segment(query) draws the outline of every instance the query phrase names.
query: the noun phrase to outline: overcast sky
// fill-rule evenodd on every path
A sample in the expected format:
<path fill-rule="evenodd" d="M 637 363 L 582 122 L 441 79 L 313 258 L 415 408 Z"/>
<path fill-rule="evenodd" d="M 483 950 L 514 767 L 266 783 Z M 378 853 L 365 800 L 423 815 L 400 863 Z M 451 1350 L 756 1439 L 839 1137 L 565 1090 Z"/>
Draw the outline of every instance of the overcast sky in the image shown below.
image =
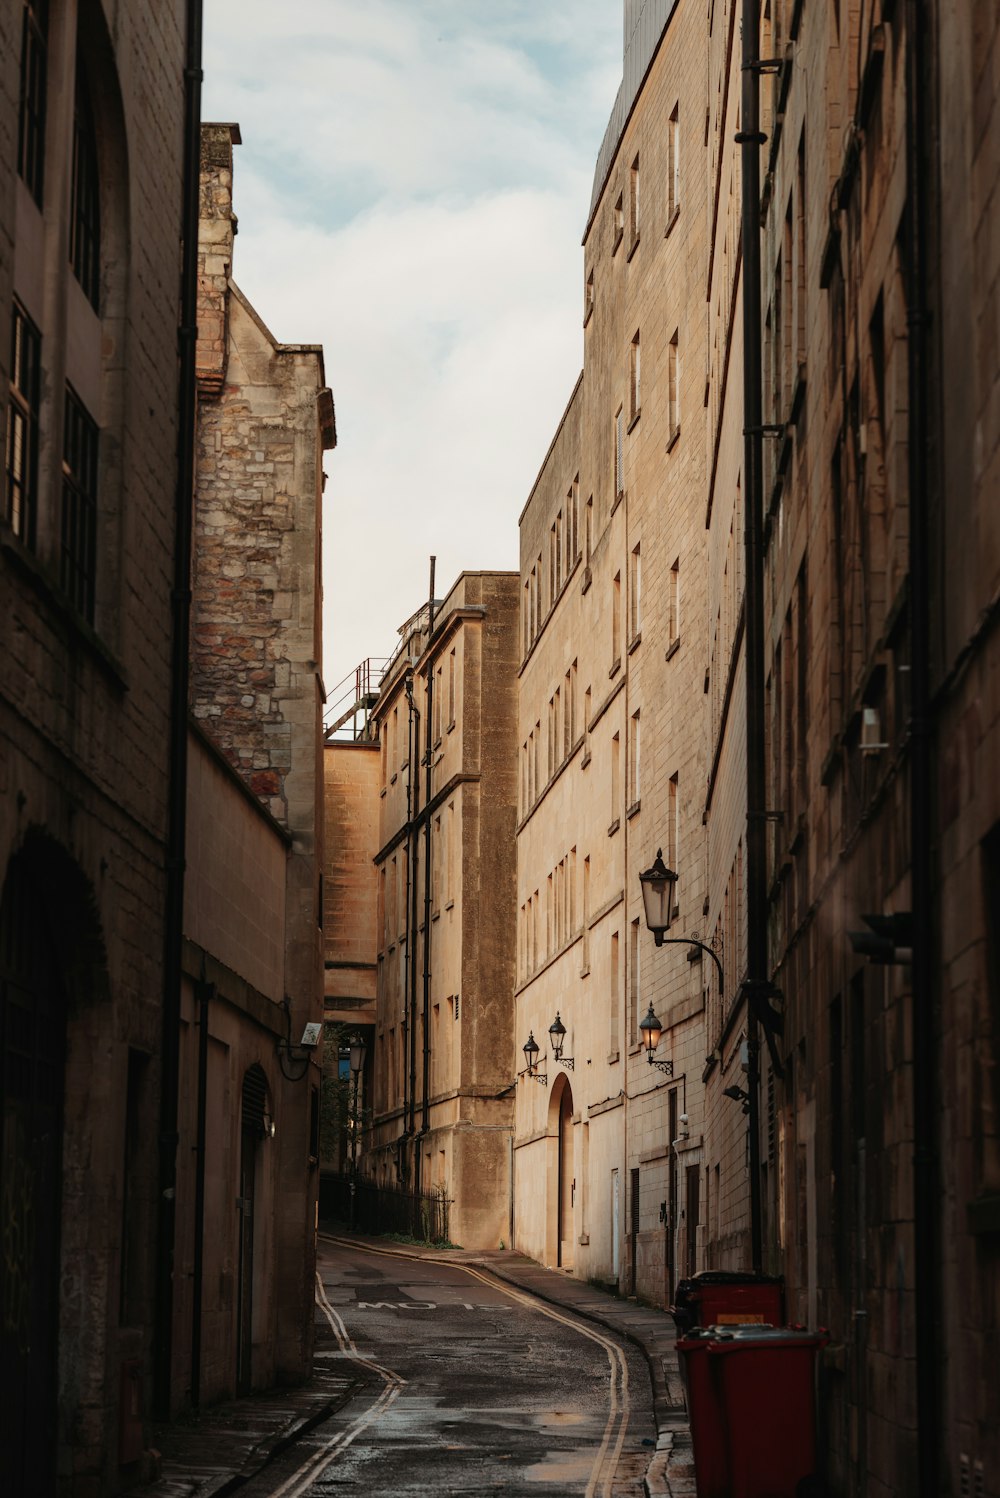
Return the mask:
<path fill-rule="evenodd" d="M 235 156 L 235 205 L 239 220 L 233 276 L 279 341 L 322 343 L 337 414 L 338 448 L 328 456 L 324 516 L 325 678 L 329 699 L 363 659 L 392 653 L 398 627 L 427 597 L 429 555 L 437 555 L 437 592 L 440 597 L 462 569 L 517 568 L 517 520 L 582 365 L 582 238 L 597 154 L 621 76 L 622 0 L 283 0 L 206 0 L 204 119 L 239 122 L 243 141 Z"/>

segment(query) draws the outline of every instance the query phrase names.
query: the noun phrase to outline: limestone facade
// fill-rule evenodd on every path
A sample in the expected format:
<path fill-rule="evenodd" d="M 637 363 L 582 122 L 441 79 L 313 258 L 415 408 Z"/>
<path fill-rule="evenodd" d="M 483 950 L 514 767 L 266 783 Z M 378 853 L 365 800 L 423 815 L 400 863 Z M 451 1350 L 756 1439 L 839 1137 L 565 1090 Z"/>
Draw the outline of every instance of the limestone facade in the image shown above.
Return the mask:
<path fill-rule="evenodd" d="M 324 1065 L 324 1102 L 329 1120 L 325 1146 L 321 1138 L 322 1168 L 344 1176 L 350 1166 L 350 1121 L 338 1096 L 338 1081 L 346 1082 L 343 1051 L 354 1035 L 364 1039 L 367 1057 L 358 1084 L 358 1113 L 366 1113 L 375 1032 L 378 936 L 378 876 L 375 860 L 379 847 L 381 765 L 378 741 L 366 734 L 355 739 L 328 739 L 324 748 L 324 789 L 325 861 L 323 895 L 325 969 L 324 1016 L 326 1023 Z"/>
<path fill-rule="evenodd" d="M 515 1135 L 515 1245 L 535 1257 L 665 1303 L 676 1276 L 700 1266 L 703 1014 L 710 973 L 696 948 L 655 946 L 645 924 L 638 876 L 659 850 L 677 872 L 675 933 L 705 936 L 706 840 L 701 818 L 708 723 L 706 694 L 705 379 L 707 359 L 704 266 L 703 84 L 707 63 L 703 12 L 683 2 L 627 8 L 622 86 L 600 154 L 584 242 L 584 369 L 520 520 L 522 601 L 519 693 L 518 950 L 515 1029 L 519 1049 L 532 1033 L 540 1046 L 539 1079 L 522 1074 L 517 1091 Z M 664 1027 L 658 1055 L 672 1073 L 649 1066 L 638 1028 L 651 1004 Z M 547 1034 L 558 1013 L 567 1032 L 563 1048 L 573 1067 L 554 1058 Z"/>
<path fill-rule="evenodd" d="M 236 126 L 203 125 L 199 257 L 198 425 L 190 694 L 192 721 L 188 785 L 189 869 L 186 890 L 181 1052 L 180 1157 L 194 1162 L 178 1181 L 178 1325 L 199 1328 L 200 1348 L 181 1330 L 175 1340 L 173 1398 L 180 1405 L 194 1392 L 204 1401 L 306 1377 L 311 1366 L 315 1203 L 318 1188 L 319 1053 L 298 1049 L 305 1024 L 323 1020 L 321 901 L 323 809 L 320 655 L 322 452 L 334 442 L 332 403 L 319 347 L 278 344 L 232 280 L 232 173 Z M 200 1173 L 206 1201 L 203 1227 L 196 1218 Z M 205 1112 L 199 1123 L 198 1086 L 206 1087 Z"/>
<path fill-rule="evenodd" d="M 882 5 L 871 7 L 772 6 L 762 22 L 761 54 L 785 58 L 782 76 L 765 84 L 762 215 L 764 420 L 782 429 L 765 450 L 766 644 L 769 810 L 769 962 L 783 999 L 782 1077 L 765 1066 L 762 1087 L 765 1236 L 770 1265 L 785 1273 L 790 1316 L 832 1330 L 824 1382 L 825 1445 L 833 1491 L 845 1494 L 1000 1492 L 991 1374 L 997 1353 L 998 1297 L 997 984 L 998 672 L 997 600 L 1000 571 L 997 188 L 1000 177 L 995 79 L 1000 37 L 995 9 Z M 856 935 L 872 936 L 866 917 L 910 922 L 895 961 L 868 961 Z"/>
<path fill-rule="evenodd" d="M 510 1240 L 511 1057 L 513 1046 L 510 997 L 514 984 L 514 832 L 516 805 L 515 707 L 518 636 L 518 576 L 505 572 L 462 573 L 443 602 L 417 612 L 400 631 L 401 642 L 383 677 L 373 722 L 380 753 L 376 1028 L 370 1129 L 364 1139 L 362 1173 L 379 1185 L 400 1186 L 423 1195 L 441 1194 L 449 1203 L 449 1236 L 464 1247 L 495 1247 Z"/>
<path fill-rule="evenodd" d="M 184 15 L 182 6 L 128 7 L 83 0 L 40 6 L 0 4 L 0 416 L 5 463 L 0 483 L 0 928 L 0 1028 L 4 1049 L 1 1186 L 4 1293 L 0 1339 L 4 1411 L 0 1465 L 8 1491 L 90 1495 L 113 1491 L 139 1471 L 154 1357 L 153 1338 L 169 765 L 173 562 L 176 506 L 178 288 L 182 231 Z"/>

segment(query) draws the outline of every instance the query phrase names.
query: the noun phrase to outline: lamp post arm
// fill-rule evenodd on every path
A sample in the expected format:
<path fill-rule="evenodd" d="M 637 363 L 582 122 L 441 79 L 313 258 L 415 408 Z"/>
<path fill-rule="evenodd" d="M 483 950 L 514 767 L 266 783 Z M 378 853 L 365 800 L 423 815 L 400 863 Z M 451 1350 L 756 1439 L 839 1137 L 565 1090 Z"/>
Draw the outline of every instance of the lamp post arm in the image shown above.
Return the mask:
<path fill-rule="evenodd" d="M 656 933 L 655 940 L 657 946 L 665 944 L 675 944 L 698 948 L 709 955 L 715 964 L 719 975 L 720 991 L 724 990 L 724 973 L 721 959 L 711 946 L 696 938 L 690 937 L 682 937 L 668 938 Z"/>

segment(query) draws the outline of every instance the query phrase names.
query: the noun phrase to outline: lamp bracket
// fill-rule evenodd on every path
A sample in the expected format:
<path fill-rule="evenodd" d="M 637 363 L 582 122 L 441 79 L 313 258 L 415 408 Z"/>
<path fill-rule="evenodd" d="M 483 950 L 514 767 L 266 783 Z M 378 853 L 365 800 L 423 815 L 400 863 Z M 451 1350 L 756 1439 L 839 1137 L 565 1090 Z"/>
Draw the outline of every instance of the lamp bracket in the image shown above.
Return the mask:
<path fill-rule="evenodd" d="M 655 938 L 657 945 L 670 944 L 675 944 L 698 948 L 707 953 L 715 963 L 719 975 L 720 989 L 724 987 L 724 973 L 721 958 L 712 946 L 695 937 L 681 937 L 669 938 L 656 933 Z"/>
<path fill-rule="evenodd" d="M 672 1077 L 674 1073 L 674 1065 L 672 1060 L 663 1061 L 659 1060 L 648 1054 L 647 1058 L 650 1065 L 662 1071 L 668 1076 Z"/>
<path fill-rule="evenodd" d="M 572 1071 L 575 1070 L 575 1058 L 571 1057 L 565 1057 L 561 1055 L 554 1055 L 553 1059 L 559 1064 Z"/>
<path fill-rule="evenodd" d="M 548 1079 L 546 1074 L 541 1072 L 536 1069 L 529 1069 L 527 1068 L 517 1073 L 518 1080 L 523 1077 L 546 1084 Z"/>

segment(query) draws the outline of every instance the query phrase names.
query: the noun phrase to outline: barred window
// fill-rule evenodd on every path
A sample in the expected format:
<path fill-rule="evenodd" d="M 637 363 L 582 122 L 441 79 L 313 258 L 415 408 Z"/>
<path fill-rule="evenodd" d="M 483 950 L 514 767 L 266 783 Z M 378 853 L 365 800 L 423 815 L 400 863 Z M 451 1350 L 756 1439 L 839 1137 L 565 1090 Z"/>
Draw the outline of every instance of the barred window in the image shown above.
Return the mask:
<path fill-rule="evenodd" d="M 10 388 L 5 453 L 6 495 L 6 516 L 14 532 L 29 546 L 34 546 L 36 521 L 38 472 L 38 420 L 40 389 L 40 333 L 16 303 L 13 308 Z"/>
<path fill-rule="evenodd" d="M 23 9 L 17 169 L 39 207 L 42 203 L 44 180 L 44 145 L 46 106 L 48 0 L 26 0 Z"/>
<path fill-rule="evenodd" d="M 67 387 L 65 399 L 62 504 L 62 540 L 61 577 L 62 587 L 77 609 L 91 624 L 94 620 L 96 547 L 97 459 L 98 428 L 71 388 Z"/>
<path fill-rule="evenodd" d="M 96 134 L 88 87 L 83 69 L 78 66 L 76 79 L 72 174 L 72 195 L 70 225 L 70 260 L 75 275 L 88 299 L 95 309 L 99 311 L 100 254 L 100 222 L 99 179 Z"/>

